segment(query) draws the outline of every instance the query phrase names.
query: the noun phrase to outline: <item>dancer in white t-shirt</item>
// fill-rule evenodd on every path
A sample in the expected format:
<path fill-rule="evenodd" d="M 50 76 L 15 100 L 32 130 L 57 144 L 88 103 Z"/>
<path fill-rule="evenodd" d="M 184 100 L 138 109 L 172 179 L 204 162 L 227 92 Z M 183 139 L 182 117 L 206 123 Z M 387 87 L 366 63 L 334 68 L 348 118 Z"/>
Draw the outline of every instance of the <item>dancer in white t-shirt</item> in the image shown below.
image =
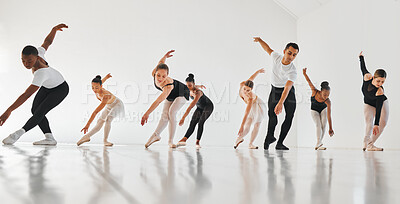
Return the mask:
<path fill-rule="evenodd" d="M 281 113 L 284 106 L 285 109 L 285 119 L 281 127 L 280 135 L 276 147 L 277 150 L 290 150 L 283 143 L 291 127 L 296 107 L 296 101 L 294 84 L 297 77 L 297 70 L 293 63 L 293 61 L 296 57 L 299 51 L 299 46 L 295 43 L 288 43 L 285 48 L 282 55 L 271 49 L 268 44 L 264 42 L 261 38 L 255 36 L 254 41 L 259 43 L 262 47 L 272 58 L 273 62 L 271 78 L 271 90 L 268 102 L 268 112 L 269 120 L 267 134 L 264 144 L 264 149 L 268 150 L 270 144 L 277 140 L 274 136 L 275 128 L 278 122 L 277 115 Z"/>
<path fill-rule="evenodd" d="M 31 110 L 33 115 L 22 128 L 11 134 L 3 140 L 4 144 L 9 145 L 13 144 L 26 132 L 30 130 L 37 125 L 40 127 L 45 136 L 45 139 L 32 143 L 35 145 L 56 145 L 57 143 L 53 136 L 49 126 L 49 122 L 46 117 L 46 114 L 61 103 L 69 93 L 69 87 L 60 72 L 49 66 L 44 56 L 45 53 L 54 40 L 57 31 L 62 31 L 63 28 L 68 28 L 68 26 L 64 24 L 59 24 L 53 28 L 44 41 L 41 47 L 37 48 L 29 45 L 24 48 L 22 52 L 22 62 L 27 69 L 31 69 L 34 76 L 32 83 L 20 97 L 0 116 L 0 125 L 3 125 L 13 111 L 23 104 L 28 98 L 38 91 L 34 99 Z"/>

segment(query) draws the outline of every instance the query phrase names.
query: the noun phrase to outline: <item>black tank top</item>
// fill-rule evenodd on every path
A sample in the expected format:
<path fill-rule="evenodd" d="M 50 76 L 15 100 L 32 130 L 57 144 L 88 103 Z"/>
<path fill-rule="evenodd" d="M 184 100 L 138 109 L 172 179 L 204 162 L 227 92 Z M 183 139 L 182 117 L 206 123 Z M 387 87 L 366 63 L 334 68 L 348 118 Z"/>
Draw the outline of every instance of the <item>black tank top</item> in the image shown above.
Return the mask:
<path fill-rule="evenodd" d="M 200 98 L 196 104 L 197 108 L 202 109 L 204 109 L 206 106 L 213 105 L 212 101 L 203 93 L 203 94 Z M 191 96 L 190 97 L 193 101 L 194 97 Z"/>
<path fill-rule="evenodd" d="M 170 93 L 167 98 L 168 101 L 173 101 L 178 97 L 184 96 L 187 99 L 185 100 L 189 100 L 190 92 L 186 85 L 174 79 L 173 78 L 173 83 L 167 84 L 163 86 L 163 88 L 167 86 L 173 85 L 174 87 L 172 91 Z M 155 77 L 154 80 L 154 84 L 157 90 L 163 91 L 162 89 L 157 86 L 155 82 Z"/>
<path fill-rule="evenodd" d="M 321 113 L 327 106 L 325 102 L 326 100 L 323 102 L 318 102 L 315 98 L 315 96 L 312 96 L 311 99 L 311 110 L 317 111 L 317 112 Z"/>

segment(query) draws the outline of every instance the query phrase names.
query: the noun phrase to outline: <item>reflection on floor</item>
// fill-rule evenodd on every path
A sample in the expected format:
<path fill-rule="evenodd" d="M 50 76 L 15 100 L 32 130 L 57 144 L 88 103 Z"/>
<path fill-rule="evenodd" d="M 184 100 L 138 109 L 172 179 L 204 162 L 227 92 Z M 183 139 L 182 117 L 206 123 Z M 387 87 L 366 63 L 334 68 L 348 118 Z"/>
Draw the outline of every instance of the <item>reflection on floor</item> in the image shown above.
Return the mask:
<path fill-rule="evenodd" d="M 272 150 L 268 151 L 241 149 L 236 150 L 224 147 L 206 147 L 197 152 L 193 147 L 171 150 L 164 146 L 153 146 L 147 151 L 141 146 L 118 146 L 107 148 L 100 146 L 88 146 L 78 147 L 66 145 L 55 147 L 40 147 L 24 144 L 13 146 L 0 146 L 0 195 L 1 203 L 67 204 L 136 203 L 169 203 L 173 204 L 200 203 L 314 203 L 372 203 L 376 204 L 389 203 L 400 203 L 400 151 L 364 152 L 360 150 L 344 150 L 332 149 L 325 151 L 315 151 L 311 149 L 293 149 L 284 152 Z"/>

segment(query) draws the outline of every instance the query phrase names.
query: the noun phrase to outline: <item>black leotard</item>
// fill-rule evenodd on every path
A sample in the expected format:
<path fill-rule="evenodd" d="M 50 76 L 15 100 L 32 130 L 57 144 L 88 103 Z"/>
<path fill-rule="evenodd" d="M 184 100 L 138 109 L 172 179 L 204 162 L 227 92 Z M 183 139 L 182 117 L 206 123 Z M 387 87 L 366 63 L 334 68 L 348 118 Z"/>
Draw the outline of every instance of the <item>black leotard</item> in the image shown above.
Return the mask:
<path fill-rule="evenodd" d="M 173 101 L 178 97 L 183 96 L 187 99 L 185 100 L 189 100 L 190 92 L 186 85 L 174 79 L 173 78 L 173 83 L 171 83 L 167 84 L 162 87 L 163 88 L 167 86 L 172 85 L 174 86 L 173 90 L 171 91 L 167 98 L 168 101 Z M 154 84 L 157 89 L 161 91 L 163 90 L 157 86 L 154 78 Z"/>
<path fill-rule="evenodd" d="M 317 111 L 317 112 L 321 113 L 327 106 L 325 102 L 326 100 L 323 102 L 318 102 L 315 98 L 315 96 L 312 96 L 311 99 L 311 110 Z"/>
<path fill-rule="evenodd" d="M 381 117 L 381 111 L 383 104 L 383 102 L 388 98 L 384 95 L 376 96 L 376 92 L 377 92 L 379 88 L 375 87 L 372 83 L 372 79 L 368 81 L 365 81 L 364 79 L 362 87 L 362 92 L 364 96 L 364 103 L 372 106 L 376 108 L 375 123 L 373 124 L 378 125 L 379 125 L 380 115 Z M 368 73 L 369 73 L 367 69 L 366 68 L 364 58 L 363 56 L 360 56 L 360 63 L 361 69 L 363 76 Z"/>
<path fill-rule="evenodd" d="M 207 106 L 212 105 L 212 101 L 203 93 L 203 94 L 200 98 L 196 104 L 197 108 L 203 109 Z M 190 97 L 193 101 L 194 97 L 191 96 Z"/>

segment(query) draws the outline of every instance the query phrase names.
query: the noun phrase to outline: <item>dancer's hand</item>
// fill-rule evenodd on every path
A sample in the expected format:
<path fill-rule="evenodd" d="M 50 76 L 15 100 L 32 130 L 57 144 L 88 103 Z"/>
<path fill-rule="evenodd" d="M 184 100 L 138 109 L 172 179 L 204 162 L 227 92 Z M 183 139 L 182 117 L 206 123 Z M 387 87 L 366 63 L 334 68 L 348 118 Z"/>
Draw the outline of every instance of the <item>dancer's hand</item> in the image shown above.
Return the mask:
<path fill-rule="evenodd" d="M 256 42 L 261 42 L 263 40 L 259 37 L 253 37 L 255 43 Z"/>
<path fill-rule="evenodd" d="M 11 113 L 12 112 L 6 111 L 0 116 L 0 126 L 2 126 L 9 117 Z"/>
<path fill-rule="evenodd" d="M 243 136 L 243 132 L 244 130 L 243 126 L 241 126 L 238 133 L 238 136 L 241 137 Z"/>
<path fill-rule="evenodd" d="M 61 29 L 66 28 L 67 28 L 69 27 L 65 24 L 60 24 L 52 28 L 55 30 L 58 31 L 64 31 Z"/>
<path fill-rule="evenodd" d="M 374 125 L 373 130 L 373 135 L 378 135 L 380 131 L 379 130 L 379 126 L 378 125 Z"/>
<path fill-rule="evenodd" d="M 335 134 L 334 133 L 333 129 L 329 129 L 329 134 L 331 137 Z"/>
<path fill-rule="evenodd" d="M 86 125 L 81 131 L 82 132 L 85 134 L 88 132 L 89 126 L 90 125 Z"/>
<path fill-rule="evenodd" d="M 146 113 L 145 113 L 142 118 L 141 121 L 141 125 L 143 126 L 146 122 L 147 124 L 147 121 L 149 117 L 150 116 Z"/>
<path fill-rule="evenodd" d="M 172 53 L 176 51 L 175 50 L 171 50 L 167 52 L 164 56 L 165 58 L 169 58 L 173 56 Z"/>
<path fill-rule="evenodd" d="M 184 124 L 185 118 L 182 117 L 182 118 L 179 123 L 179 126 L 182 126 Z"/>
<path fill-rule="evenodd" d="M 275 107 L 274 111 L 276 115 L 278 115 L 282 112 L 283 106 L 283 104 L 279 102 Z"/>
<path fill-rule="evenodd" d="M 258 70 L 258 73 L 265 73 L 265 69 L 263 68 L 262 68 Z"/>
<path fill-rule="evenodd" d="M 363 54 L 363 51 L 361 51 L 359 55 L 359 57 L 361 56 L 365 56 Z"/>
<path fill-rule="evenodd" d="M 303 75 L 304 75 L 308 74 L 305 72 L 307 72 L 307 68 L 303 68 Z"/>
<path fill-rule="evenodd" d="M 112 77 L 113 76 L 109 73 L 103 78 L 106 78 L 107 79 Z"/>

